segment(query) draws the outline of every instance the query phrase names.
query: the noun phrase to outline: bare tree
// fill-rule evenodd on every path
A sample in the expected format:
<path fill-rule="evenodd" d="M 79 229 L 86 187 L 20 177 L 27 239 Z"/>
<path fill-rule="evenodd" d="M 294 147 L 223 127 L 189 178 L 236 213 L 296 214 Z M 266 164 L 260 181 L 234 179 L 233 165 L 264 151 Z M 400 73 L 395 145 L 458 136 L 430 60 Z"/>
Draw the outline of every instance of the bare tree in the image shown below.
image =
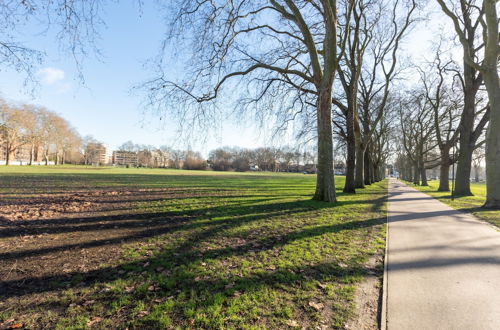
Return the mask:
<path fill-rule="evenodd" d="M 11 105 L 0 99 L 0 138 L 3 142 L 6 155 L 5 159 L 6 161 L 6 165 L 9 165 L 11 158 L 18 149 L 29 142 L 31 128 L 34 124 L 35 118 L 23 109 Z"/>
<path fill-rule="evenodd" d="M 365 183 L 365 160 L 369 160 L 369 155 L 364 156 L 375 129 L 382 118 L 389 93 L 389 87 L 397 71 L 397 56 L 402 40 L 415 20 L 413 16 L 417 8 L 417 2 L 413 0 L 407 3 L 403 1 L 384 1 L 380 2 L 364 1 L 359 1 L 353 11 L 350 33 L 345 37 L 348 39 L 345 54 L 338 74 L 343 87 L 345 103 L 335 98 L 332 102 L 341 110 L 345 118 L 345 131 L 343 130 L 346 139 L 347 157 L 347 168 L 344 192 L 355 192 L 355 188 L 363 188 Z M 342 125 L 334 122 L 336 126 Z M 360 102 L 362 107 L 357 106 Z"/>
<path fill-rule="evenodd" d="M 428 106 L 423 92 L 419 90 L 415 90 L 408 98 L 400 101 L 398 106 L 401 143 L 412 166 L 413 179 L 413 183 L 427 186 L 426 168 L 425 164 L 427 154 L 436 146 L 432 141 L 434 130 L 432 108 Z"/>
<path fill-rule="evenodd" d="M 42 34 L 50 30 L 56 32 L 56 40 L 62 51 L 71 55 L 75 62 L 80 73 L 82 61 L 89 56 L 89 51 L 95 54 L 99 54 L 96 42 L 98 35 L 98 29 L 103 23 L 100 18 L 101 0 L 53 0 L 49 1 L 37 0 L 28 0 L 24 1 L 2 1 L 0 8 L 0 65 L 13 69 L 25 75 L 27 83 L 36 80 L 36 68 L 46 59 L 43 51 L 31 48 L 22 42 L 25 37 L 25 33 L 22 29 L 32 22 L 36 22 L 40 29 L 37 33 Z"/>
<path fill-rule="evenodd" d="M 464 52 L 464 86 L 478 89 L 479 79 L 483 80 L 488 94 L 490 109 L 489 117 L 490 121 L 488 128 L 486 140 L 486 165 L 487 187 L 487 199 L 484 206 L 488 208 L 500 208 L 500 81 L 498 73 L 498 58 L 500 53 L 497 0 L 484 0 L 480 1 L 468 0 L 460 0 L 459 5 L 448 3 L 444 0 L 437 0 L 443 11 L 453 22 L 454 28 Z M 476 31 L 481 27 L 482 43 L 478 45 L 475 44 Z M 473 118 L 467 118 L 460 125 L 472 125 Z M 469 99 L 470 105 L 466 104 L 466 108 L 475 104 L 475 99 Z M 482 60 L 479 52 L 483 51 Z M 472 160 L 472 148 L 470 158 Z M 471 81 L 466 84 L 467 80 Z"/>
<path fill-rule="evenodd" d="M 432 110 L 433 114 L 434 133 L 439 151 L 439 159 L 434 162 L 434 166 L 440 166 L 440 183 L 437 191 L 449 191 L 449 171 L 450 167 L 456 160 L 454 155 L 450 156 L 450 151 L 457 142 L 459 131 L 457 128 L 457 120 L 460 119 L 460 111 L 463 106 L 462 102 L 463 96 L 461 88 L 456 88 L 452 77 L 447 74 L 449 72 L 448 67 L 453 65 L 452 61 L 443 62 L 441 58 L 441 48 L 437 47 L 435 60 L 424 68 L 418 68 L 421 78 L 421 82 L 426 101 Z"/>
<path fill-rule="evenodd" d="M 162 70 L 164 65 L 160 59 L 160 76 L 142 85 L 148 90 L 151 103 L 157 106 L 178 110 L 177 115 L 183 122 L 193 120 L 199 123 L 216 114 L 218 98 L 228 89 L 234 95 L 235 90 L 240 90 L 240 104 L 243 109 L 256 109 L 260 117 L 269 112 L 278 118 L 278 128 L 302 114 L 316 119 L 318 158 L 318 174 L 314 199 L 329 202 L 336 201 L 334 184 L 333 165 L 332 121 L 331 111 L 333 82 L 345 47 L 339 40 L 339 33 L 348 33 L 350 17 L 356 1 L 352 0 L 307 1 L 279 0 L 196 1 L 178 0 L 172 3 L 171 28 L 167 40 L 185 41 L 188 34 L 191 40 L 190 49 L 193 55 L 186 80 L 179 82 L 168 78 Z M 246 82 L 247 90 L 238 87 L 237 82 Z"/>

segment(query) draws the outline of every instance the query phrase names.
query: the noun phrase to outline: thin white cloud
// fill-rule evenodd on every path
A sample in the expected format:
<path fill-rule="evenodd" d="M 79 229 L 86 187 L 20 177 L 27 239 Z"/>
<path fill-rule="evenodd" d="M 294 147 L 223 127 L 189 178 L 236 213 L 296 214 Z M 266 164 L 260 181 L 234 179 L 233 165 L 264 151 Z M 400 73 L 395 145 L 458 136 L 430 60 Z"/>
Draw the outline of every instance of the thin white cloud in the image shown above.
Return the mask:
<path fill-rule="evenodd" d="M 65 79 L 65 72 L 62 70 L 55 68 L 50 67 L 46 67 L 46 68 L 41 69 L 37 72 L 42 82 L 48 85 L 52 85 Z"/>

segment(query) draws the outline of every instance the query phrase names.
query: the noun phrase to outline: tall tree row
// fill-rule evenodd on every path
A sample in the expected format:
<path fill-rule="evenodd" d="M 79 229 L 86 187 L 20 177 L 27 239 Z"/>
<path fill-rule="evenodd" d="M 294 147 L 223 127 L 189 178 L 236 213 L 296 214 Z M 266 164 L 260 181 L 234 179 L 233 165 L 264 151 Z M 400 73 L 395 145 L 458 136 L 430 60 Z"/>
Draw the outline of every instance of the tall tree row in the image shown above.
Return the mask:
<path fill-rule="evenodd" d="M 64 119 L 58 115 L 44 108 L 30 105 L 22 105 L 18 106 L 10 104 L 2 100 L 0 104 L 0 144 L 3 150 L 5 159 L 7 166 L 11 161 L 13 156 L 22 149 L 24 151 L 29 153 L 29 162 L 30 166 L 36 159 L 42 159 L 47 165 L 51 157 L 55 164 L 63 164 L 75 153 L 79 153 L 81 142 L 79 135 L 71 125 Z"/>
<path fill-rule="evenodd" d="M 422 71 L 423 81 L 427 102 L 434 112 L 434 140 L 440 151 L 441 178 L 439 190 L 444 191 L 449 190 L 448 172 L 450 164 L 457 162 L 456 189 L 456 195 L 472 195 L 470 185 L 472 168 L 475 151 L 485 143 L 486 165 L 487 199 L 484 206 L 490 208 L 500 208 L 500 85 L 498 73 L 498 62 L 500 53 L 498 19 L 498 0 L 460 0 L 456 1 L 436 0 L 444 15 L 449 18 L 454 28 L 455 37 L 462 50 L 462 63 L 455 67 L 450 67 L 441 61 L 438 50 L 434 67 Z M 444 77 L 448 72 L 453 72 L 453 77 L 456 83 L 444 86 Z M 433 69 L 438 74 L 433 83 L 427 79 Z M 450 155 L 450 151 L 458 140 L 457 153 Z M 461 100 L 456 99 L 458 89 L 460 90 Z M 486 96 L 481 91 L 482 85 L 486 90 Z"/>

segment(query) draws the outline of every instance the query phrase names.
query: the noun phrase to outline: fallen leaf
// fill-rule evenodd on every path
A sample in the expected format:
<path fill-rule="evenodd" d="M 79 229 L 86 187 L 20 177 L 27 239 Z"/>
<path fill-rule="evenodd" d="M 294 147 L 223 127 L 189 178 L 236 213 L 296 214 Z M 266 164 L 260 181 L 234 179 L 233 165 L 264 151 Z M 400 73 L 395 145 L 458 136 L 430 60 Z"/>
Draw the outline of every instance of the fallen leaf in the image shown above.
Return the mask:
<path fill-rule="evenodd" d="M 234 287 L 235 285 L 235 283 L 233 282 L 231 283 L 230 283 L 226 285 L 225 284 L 225 289 L 229 289 Z"/>
<path fill-rule="evenodd" d="M 300 327 L 299 323 L 297 321 L 293 320 L 288 320 L 287 323 L 288 326 L 293 327 Z"/>
<path fill-rule="evenodd" d="M 100 317 L 93 317 L 88 323 L 87 321 L 87 326 L 90 327 L 97 323 L 101 322 L 102 320 L 102 318 Z"/>
<path fill-rule="evenodd" d="M 13 323 L 15 324 L 11 324 L 7 329 L 19 329 L 23 327 L 25 325 L 22 323 Z"/>
<path fill-rule="evenodd" d="M 321 303 L 316 303 L 312 301 L 311 300 L 308 304 L 309 306 L 314 308 L 315 309 L 319 311 L 320 310 L 324 308 L 324 305 Z"/>
<path fill-rule="evenodd" d="M 92 305 L 91 304 L 95 303 L 95 300 L 89 300 L 85 302 L 82 304 L 86 306 L 88 305 Z"/>
<path fill-rule="evenodd" d="M 138 317 L 142 317 L 146 316 L 150 314 L 148 311 L 141 311 L 138 313 Z"/>
<path fill-rule="evenodd" d="M 241 292 L 239 291 L 235 291 L 233 295 L 236 297 L 239 297 L 241 294 Z"/>

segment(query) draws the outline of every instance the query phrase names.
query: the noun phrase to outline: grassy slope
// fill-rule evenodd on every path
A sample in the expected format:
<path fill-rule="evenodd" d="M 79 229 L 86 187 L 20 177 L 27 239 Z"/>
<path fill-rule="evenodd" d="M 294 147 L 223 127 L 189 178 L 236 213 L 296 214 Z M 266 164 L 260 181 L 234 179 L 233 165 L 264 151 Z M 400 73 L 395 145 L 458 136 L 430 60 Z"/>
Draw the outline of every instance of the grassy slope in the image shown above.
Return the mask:
<path fill-rule="evenodd" d="M 474 196 L 457 197 L 453 202 L 451 199 L 451 192 L 438 192 L 437 189 L 439 185 L 439 181 L 429 181 L 429 187 L 415 186 L 413 187 L 432 196 L 456 209 L 471 213 L 479 218 L 489 222 L 499 227 L 500 227 L 500 211 L 485 210 L 480 208 L 484 203 L 486 198 L 486 185 L 479 183 L 471 183 L 471 189 Z"/>
<path fill-rule="evenodd" d="M 294 174 L 193 172 L 170 170 L 24 167 L 0 167 L 0 195 L 12 200 L 22 194 L 27 198 L 40 192 L 136 187 L 147 188 L 168 188 L 182 193 L 174 198 L 142 203 L 126 212 L 146 212 L 163 215 L 158 221 L 170 221 L 169 216 L 183 218 L 182 225 L 173 228 L 171 232 L 124 245 L 122 263 L 116 266 L 103 265 L 101 273 L 93 274 L 91 283 L 85 284 L 87 273 L 76 274 L 42 294 L 10 298 L 11 308 L 0 314 L 0 321 L 15 317 L 31 326 L 38 325 L 61 328 L 84 328 L 91 325 L 103 328 L 115 327 L 248 328 L 282 328 L 288 326 L 326 326 L 340 328 L 353 316 L 353 301 L 356 285 L 366 274 L 380 271 L 366 268 L 368 258 L 381 255 L 385 244 L 385 203 L 387 190 L 386 181 L 359 191 L 357 195 L 344 195 L 339 191 L 339 203 L 335 206 L 309 200 L 314 190 L 315 176 Z M 343 184 L 343 178 L 337 178 L 338 190 Z M 191 191 L 202 192 L 193 198 Z"/>

